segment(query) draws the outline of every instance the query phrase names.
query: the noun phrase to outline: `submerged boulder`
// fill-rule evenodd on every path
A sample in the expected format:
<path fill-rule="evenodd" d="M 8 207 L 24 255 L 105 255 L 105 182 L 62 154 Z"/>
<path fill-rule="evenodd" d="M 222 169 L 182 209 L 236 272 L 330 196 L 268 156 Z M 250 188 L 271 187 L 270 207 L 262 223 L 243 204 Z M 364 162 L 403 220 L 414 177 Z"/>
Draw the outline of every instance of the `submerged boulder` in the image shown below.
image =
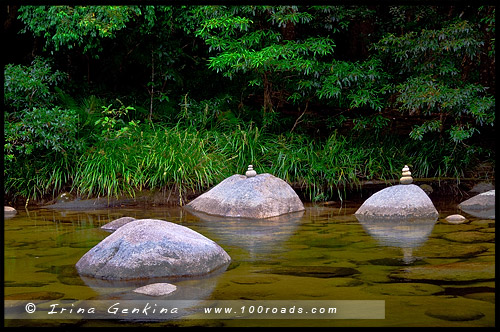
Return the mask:
<path fill-rule="evenodd" d="M 437 220 L 439 215 L 430 198 L 419 186 L 412 184 L 404 185 L 400 184 L 380 190 L 367 199 L 355 213 L 356 216 L 365 216 L 386 218 L 387 217 L 420 218 Z"/>
<path fill-rule="evenodd" d="M 472 197 L 472 198 L 466 200 L 458 205 L 461 210 L 473 216 L 480 218 L 491 219 L 495 219 L 495 190 L 491 190 Z"/>
<path fill-rule="evenodd" d="M 285 181 L 267 173 L 248 176 L 236 174 L 227 178 L 207 192 L 201 195 L 186 205 L 187 208 L 208 214 L 229 217 L 237 217 L 257 219 L 268 218 L 277 216 L 292 212 L 296 212 L 305 210 L 302 202 L 293 189 Z"/>
<path fill-rule="evenodd" d="M 205 275 L 227 266 L 231 260 L 229 256 L 218 244 L 202 235 L 184 226 L 162 220 L 148 219 L 139 219 L 128 223 L 122 226 L 91 249 L 77 262 L 76 267 L 79 274 L 83 276 L 105 279 L 116 280 L 161 277 L 188 277 Z"/>
<path fill-rule="evenodd" d="M 103 229 L 109 231 L 114 231 L 120 227 L 130 222 L 137 220 L 136 218 L 130 217 L 123 217 L 116 219 L 100 227 Z"/>
<path fill-rule="evenodd" d="M 418 266 L 407 267 L 390 273 L 388 278 L 403 280 L 413 282 L 430 282 L 437 281 L 441 283 L 451 283 L 495 280 L 495 266 L 494 262 L 471 261 L 473 262 L 457 262 L 432 265 Z"/>
<path fill-rule="evenodd" d="M 133 290 L 133 292 L 147 295 L 152 296 L 162 296 L 170 294 L 175 291 L 176 291 L 177 287 L 175 285 L 168 283 L 156 283 L 152 284 L 149 284 L 138 288 Z"/>

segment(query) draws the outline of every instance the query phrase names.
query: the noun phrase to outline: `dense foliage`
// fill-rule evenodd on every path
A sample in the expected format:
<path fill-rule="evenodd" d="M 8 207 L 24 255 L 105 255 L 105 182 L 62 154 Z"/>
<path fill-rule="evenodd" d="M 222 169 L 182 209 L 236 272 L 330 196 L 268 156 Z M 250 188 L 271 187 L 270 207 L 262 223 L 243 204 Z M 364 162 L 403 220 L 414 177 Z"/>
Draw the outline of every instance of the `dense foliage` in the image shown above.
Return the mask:
<path fill-rule="evenodd" d="M 494 163 L 495 83 L 495 6 L 248 6 L 7 6 L 6 33 L 21 38 L 23 46 L 13 50 L 5 69 L 4 170 L 5 195 L 8 199 L 54 197 L 63 189 L 90 196 L 131 195 L 144 188 L 176 188 L 181 205 L 187 189 L 202 191 L 253 163 L 259 173 L 269 172 L 300 188 L 308 200 L 326 200 L 343 194 L 368 179 L 398 179 L 404 163 L 411 166 L 414 177 L 463 177 L 481 162 Z"/>

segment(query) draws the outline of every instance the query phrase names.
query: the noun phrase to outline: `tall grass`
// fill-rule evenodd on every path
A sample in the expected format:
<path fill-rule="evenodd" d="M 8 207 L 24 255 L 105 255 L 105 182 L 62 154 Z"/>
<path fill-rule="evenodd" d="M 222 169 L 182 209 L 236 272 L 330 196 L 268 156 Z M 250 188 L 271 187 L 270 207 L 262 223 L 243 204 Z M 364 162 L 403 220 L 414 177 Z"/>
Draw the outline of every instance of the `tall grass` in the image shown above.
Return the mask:
<path fill-rule="evenodd" d="M 185 203 L 185 195 L 188 190 L 203 192 L 230 175 L 237 173 L 243 174 L 250 163 L 260 173 L 270 173 L 303 190 L 307 199 L 314 201 L 330 199 L 334 196 L 345 197 L 347 191 L 361 187 L 363 180 L 397 180 L 400 176 L 402 167 L 406 164 L 411 165 L 414 176 L 445 176 L 451 169 L 441 169 L 449 160 L 449 151 L 445 147 L 431 144 L 423 146 L 411 141 L 403 143 L 398 138 L 389 136 L 375 141 L 367 137 L 345 137 L 334 132 L 322 142 L 297 134 L 269 134 L 251 124 L 247 125 L 238 124 L 230 130 L 223 131 L 211 130 L 199 130 L 189 127 L 145 127 L 129 136 L 105 141 L 87 152 L 80 160 L 74 183 L 76 189 L 81 193 L 100 196 L 134 195 L 135 191 L 147 188 L 171 188 L 179 193 L 179 204 Z"/>
<path fill-rule="evenodd" d="M 248 165 L 252 165 L 257 168 L 266 166 L 266 156 L 272 148 L 273 137 L 257 127 L 252 123 L 246 126 L 238 124 L 231 130 L 223 131 L 212 130 L 205 133 L 212 144 L 216 146 L 217 151 L 224 156 L 227 169 L 235 172 L 244 173 L 247 169 Z"/>
<path fill-rule="evenodd" d="M 402 168 L 406 163 L 410 166 L 414 177 L 427 177 L 462 176 L 464 171 L 475 162 L 474 157 L 481 151 L 468 151 L 432 142 L 420 142 L 401 139 L 392 135 L 381 136 L 376 140 L 366 136 L 342 136 L 335 132 L 320 141 L 298 133 L 271 134 L 250 123 L 237 122 L 233 127 L 200 130 L 190 126 L 174 126 L 166 127 L 143 125 L 126 132 L 103 137 L 81 155 L 29 163 L 7 178 L 5 190 L 9 193 L 36 199 L 48 194 L 56 195 L 70 184 L 79 195 L 110 197 L 124 195 L 134 196 L 137 191 L 148 189 L 171 189 L 178 193 L 179 204 L 185 204 L 187 191 L 204 192 L 232 174 L 243 174 L 251 163 L 258 173 L 270 173 L 284 180 L 302 192 L 307 200 L 318 201 L 347 196 L 347 191 L 361 187 L 363 180 L 396 180 L 400 178 Z"/>
<path fill-rule="evenodd" d="M 67 187 L 71 186 L 75 169 L 75 162 L 70 156 L 61 154 L 52 154 L 36 160 L 28 160 L 26 159 L 16 160 L 15 164 L 9 166 L 5 177 L 4 192 L 10 196 L 15 201 L 19 198 L 24 198 L 28 201 L 42 199 L 49 195 L 56 196 L 59 192 Z"/>
<path fill-rule="evenodd" d="M 179 192 L 179 202 L 183 204 L 183 196 L 187 190 L 195 190 L 200 191 L 222 180 L 227 171 L 224 158 L 211 143 L 206 133 L 193 130 L 183 130 L 178 127 L 153 129 L 144 127 L 142 131 L 137 131 L 128 136 L 104 141 L 82 157 L 75 181 L 75 187 L 80 193 L 89 196 L 118 196 L 123 194 L 134 195 L 135 190 L 141 190 L 145 188 L 170 188 Z"/>
<path fill-rule="evenodd" d="M 220 152 L 210 141 L 210 137 L 206 133 L 188 129 L 182 130 L 178 127 L 173 127 L 150 133 L 149 140 L 152 144 L 143 146 L 143 154 L 138 163 L 138 185 L 150 188 L 172 187 L 178 191 L 180 195 L 179 199 L 181 204 L 183 203 L 183 195 L 186 190 L 203 190 L 222 180 L 227 171 L 225 161 Z"/>
<path fill-rule="evenodd" d="M 86 153 L 80 159 L 73 186 L 78 190 L 80 194 L 89 196 L 105 196 L 110 197 L 125 194 L 134 195 L 134 191 L 135 187 L 134 178 L 136 172 L 133 161 L 134 157 L 132 151 L 134 146 L 126 146 L 122 141 L 116 142 L 111 141 L 97 146 Z"/>

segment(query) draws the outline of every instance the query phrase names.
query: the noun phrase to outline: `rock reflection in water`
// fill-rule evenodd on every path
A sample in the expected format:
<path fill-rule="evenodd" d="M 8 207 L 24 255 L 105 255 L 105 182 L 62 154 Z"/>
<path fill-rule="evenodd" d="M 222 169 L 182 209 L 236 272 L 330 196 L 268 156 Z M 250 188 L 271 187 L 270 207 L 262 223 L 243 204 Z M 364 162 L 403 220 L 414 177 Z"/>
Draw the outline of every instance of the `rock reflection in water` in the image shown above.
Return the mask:
<path fill-rule="evenodd" d="M 471 215 L 477 218 L 484 219 L 495 219 L 495 208 L 481 209 L 474 209 L 470 207 L 462 206 L 461 205 L 461 210 L 466 213 Z"/>
<path fill-rule="evenodd" d="M 304 211 L 294 212 L 279 216 L 263 219 L 234 218 L 209 215 L 201 212 L 189 211 L 193 215 L 203 221 L 203 234 L 212 238 L 222 247 L 229 246 L 234 246 L 243 248 L 251 253 L 265 253 L 269 251 L 269 247 L 279 247 L 279 244 L 289 239 L 296 231 L 304 215 Z"/>
<path fill-rule="evenodd" d="M 419 247 L 426 242 L 433 229 L 438 218 L 429 219 L 409 218 L 377 218 L 360 215 L 355 215 L 367 233 L 376 239 L 381 245 L 401 248 L 403 253 L 403 261 L 407 264 L 413 263 L 416 259 L 413 255 L 413 250 Z"/>
<path fill-rule="evenodd" d="M 123 303 L 151 303 L 170 303 L 179 310 L 175 312 L 161 313 L 150 310 L 149 316 L 142 316 L 141 320 L 155 320 L 178 319 L 186 315 L 191 314 L 199 310 L 199 305 L 203 302 L 209 299 L 217 285 L 218 280 L 221 274 L 225 271 L 227 266 L 209 275 L 196 278 L 159 278 L 128 280 L 106 280 L 88 277 L 80 276 L 83 282 L 99 294 L 91 300 L 107 303 L 111 300 L 116 301 L 126 301 Z M 151 296 L 134 292 L 135 289 L 152 283 L 169 283 L 176 286 L 176 290 L 166 295 L 158 296 Z M 124 317 L 124 319 L 134 319 L 131 317 Z"/>

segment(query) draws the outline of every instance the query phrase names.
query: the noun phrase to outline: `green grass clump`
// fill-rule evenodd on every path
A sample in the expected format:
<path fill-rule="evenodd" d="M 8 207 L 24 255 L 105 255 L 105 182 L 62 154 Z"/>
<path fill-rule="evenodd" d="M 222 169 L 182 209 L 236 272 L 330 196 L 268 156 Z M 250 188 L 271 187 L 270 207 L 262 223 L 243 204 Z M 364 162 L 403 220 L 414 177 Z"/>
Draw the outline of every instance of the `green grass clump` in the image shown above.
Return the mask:
<path fill-rule="evenodd" d="M 178 127 L 164 128 L 157 127 L 153 129 L 143 126 L 141 130 L 137 130 L 126 136 L 105 140 L 82 156 L 75 179 L 74 187 L 82 194 L 89 196 L 117 196 L 125 194 L 133 196 L 136 190 L 156 188 L 169 188 L 177 190 L 180 194 L 180 202 L 183 203 L 183 194 L 188 190 L 202 190 L 221 180 L 225 171 L 226 165 L 218 152 L 210 142 L 206 133 L 191 130 L 182 130 Z"/>

